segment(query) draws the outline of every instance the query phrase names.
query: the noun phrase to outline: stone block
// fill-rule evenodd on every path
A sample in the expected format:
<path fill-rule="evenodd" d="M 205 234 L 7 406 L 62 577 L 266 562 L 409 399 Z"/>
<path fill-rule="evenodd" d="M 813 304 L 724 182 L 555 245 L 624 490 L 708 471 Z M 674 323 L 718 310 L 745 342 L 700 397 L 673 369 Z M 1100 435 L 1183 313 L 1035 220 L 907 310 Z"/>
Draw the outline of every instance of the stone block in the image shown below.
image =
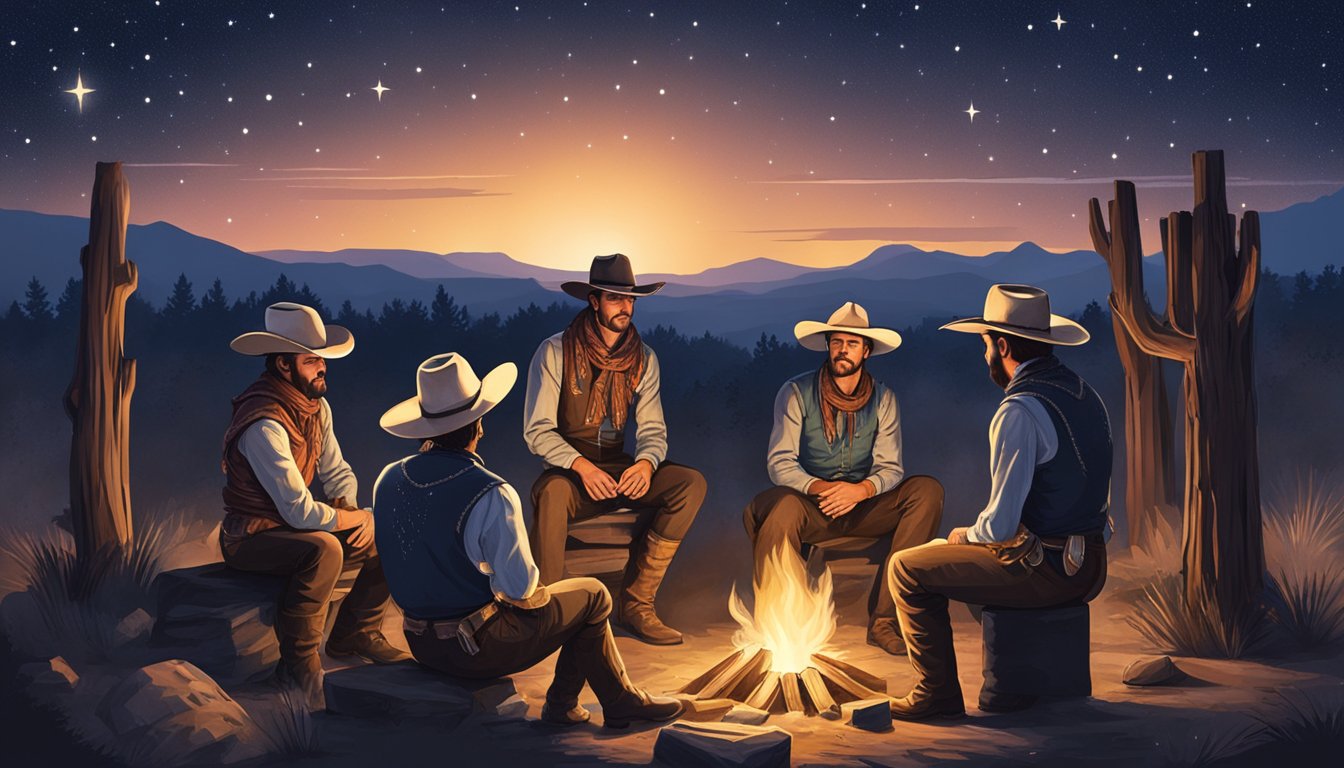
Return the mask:
<path fill-rule="evenodd" d="M 24 664 L 18 670 L 19 679 L 24 683 L 24 690 L 34 701 L 49 706 L 55 706 L 62 697 L 73 694 L 80 678 L 73 668 L 59 655 L 46 661 Z"/>
<path fill-rule="evenodd" d="M 481 681 L 463 680 L 447 676 L 413 663 L 389 665 L 365 665 L 326 673 L 324 685 L 328 713 L 354 717 L 398 720 L 410 718 L 430 720 L 452 725 L 475 713 L 503 716 L 519 716 L 526 711 L 526 704 L 509 678 Z"/>
<path fill-rule="evenodd" d="M 721 720 L 726 723 L 749 725 L 760 725 L 766 722 L 771 714 L 767 711 L 743 704 L 735 705 Z"/>
<path fill-rule="evenodd" d="M 126 645 L 146 639 L 151 633 L 155 621 L 143 608 L 139 608 L 124 617 L 118 622 L 113 631 L 113 643 L 118 646 Z"/>
<path fill-rule="evenodd" d="M 164 572 L 155 580 L 158 613 L 150 639 L 151 645 L 191 662 L 224 684 L 231 685 L 263 679 L 271 674 L 279 657 L 279 645 L 274 629 L 278 600 L 286 582 L 283 577 L 248 573 L 229 568 L 221 562 L 202 566 Z"/>
<path fill-rule="evenodd" d="M 703 766 L 707 768 L 789 768 L 791 756 L 791 734 L 777 727 L 719 723 L 692 723 L 678 722 L 660 729 L 653 752 L 655 760 L 669 766 Z"/>
<path fill-rule="evenodd" d="M 892 729 L 892 719 L 889 699 L 884 698 L 875 698 L 849 702 L 841 705 L 843 720 L 854 727 L 871 732 L 884 732 Z"/>
<path fill-rule="evenodd" d="M 1090 613 L 1087 605 L 1025 610 L 985 607 L 982 614 L 984 692 L 1047 697 L 1089 696 L 1091 692 L 1090 663 Z"/>

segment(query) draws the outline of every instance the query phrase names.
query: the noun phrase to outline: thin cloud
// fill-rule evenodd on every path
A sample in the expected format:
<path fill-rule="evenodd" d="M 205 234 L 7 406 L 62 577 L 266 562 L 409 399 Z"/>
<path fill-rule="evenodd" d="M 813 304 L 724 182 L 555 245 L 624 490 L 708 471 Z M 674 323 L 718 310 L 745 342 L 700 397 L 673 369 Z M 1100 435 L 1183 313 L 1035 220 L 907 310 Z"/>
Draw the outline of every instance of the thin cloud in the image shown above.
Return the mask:
<path fill-rule="evenodd" d="M 354 172 L 367 171 L 367 168 L 357 167 L 295 167 L 293 168 L 277 168 L 272 170 L 284 172 L 324 172 L 328 171 L 337 172 Z"/>
<path fill-rule="evenodd" d="M 237 164 L 210 163 L 198 162 L 181 162 L 159 163 L 131 163 L 123 163 L 124 167 L 139 167 L 143 168 L 164 167 L 237 167 Z"/>
<path fill-rule="evenodd" d="M 308 200 L 400 200 L 504 196 L 510 193 L 488 193 L 478 189 L 467 189 L 447 187 L 398 189 L 394 188 L 369 188 L 290 185 L 286 189 L 303 190 L 297 194 L 299 199 Z"/>
<path fill-rule="evenodd" d="M 458 174 L 450 175 L 414 175 L 392 176 L 322 176 L 310 177 L 306 176 L 298 177 L 254 177 L 240 179 L 244 181 L 398 181 L 423 180 L 478 179 L 508 178 L 507 174 L 464 175 Z"/>
<path fill-rule="evenodd" d="M 1021 232 L 1017 227 L 987 226 L 983 227 L 853 227 L 745 230 L 749 234 L 784 235 L 800 235 L 796 237 L 775 238 L 774 242 L 849 241 L 909 241 L 932 242 L 993 242 L 1021 240 Z"/>
<path fill-rule="evenodd" d="M 882 185 L 964 184 L 971 185 L 1091 185 L 1112 183 L 1118 177 L 986 177 L 982 178 L 966 177 L 932 178 L 818 178 L 806 176 L 796 176 L 770 180 L 762 180 L 751 182 L 757 184 L 797 184 L 845 186 Z M 1344 186 L 1344 181 L 1332 180 L 1262 180 L 1243 177 L 1232 177 L 1227 180 L 1227 186 L 1246 187 L 1277 186 Z M 1128 176 L 1122 180 L 1134 182 L 1137 187 L 1149 188 L 1184 187 L 1191 185 L 1191 177 L 1187 175 Z"/>

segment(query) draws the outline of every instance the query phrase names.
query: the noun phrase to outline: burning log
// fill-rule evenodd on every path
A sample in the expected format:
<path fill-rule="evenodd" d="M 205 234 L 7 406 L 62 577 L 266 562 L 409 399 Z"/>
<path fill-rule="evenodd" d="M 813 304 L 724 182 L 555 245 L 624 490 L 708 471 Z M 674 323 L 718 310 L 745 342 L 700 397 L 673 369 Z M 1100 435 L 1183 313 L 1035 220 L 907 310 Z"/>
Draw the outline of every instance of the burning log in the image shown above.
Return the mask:
<path fill-rule="evenodd" d="M 725 658 L 678 690 L 680 694 L 697 695 L 709 682 L 729 668 L 738 663 L 745 655 L 745 649 L 740 649 Z"/>
<path fill-rule="evenodd" d="M 886 681 L 846 662 L 818 653 L 812 655 L 812 661 L 823 671 L 827 673 L 826 677 L 833 680 L 857 683 L 864 690 L 855 692 L 858 698 L 870 698 L 874 694 L 884 695 L 887 691 Z"/>
<path fill-rule="evenodd" d="M 780 683 L 781 676 L 779 672 L 772 670 L 768 670 L 757 686 L 748 697 L 745 703 L 755 708 L 776 713 L 776 707 L 780 707 L 779 712 L 783 711 L 781 702 Z"/>
<path fill-rule="evenodd" d="M 807 708 L 802 696 L 798 673 L 789 672 L 782 674 L 780 679 L 782 696 L 787 712 L 801 712 L 805 713 Z"/>
<path fill-rule="evenodd" d="M 750 656 L 742 655 L 738 662 L 724 670 L 707 684 L 697 695 L 697 699 L 729 697 L 742 701 L 759 683 L 759 679 L 770 666 L 772 655 L 769 650 L 761 649 Z M 740 687 L 745 691 L 737 696 L 733 696 Z"/>
<path fill-rule="evenodd" d="M 840 708 L 829 692 L 821 674 L 815 667 L 809 667 L 801 672 L 799 676 L 808 697 L 820 716 L 829 720 L 838 720 L 841 715 Z"/>

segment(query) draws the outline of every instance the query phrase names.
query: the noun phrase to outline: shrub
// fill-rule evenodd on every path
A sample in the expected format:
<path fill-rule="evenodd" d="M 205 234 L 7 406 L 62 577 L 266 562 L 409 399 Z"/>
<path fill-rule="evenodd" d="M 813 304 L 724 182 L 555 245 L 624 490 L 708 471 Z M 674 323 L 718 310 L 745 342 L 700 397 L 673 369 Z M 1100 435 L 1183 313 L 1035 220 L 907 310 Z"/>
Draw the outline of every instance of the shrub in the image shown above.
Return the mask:
<path fill-rule="evenodd" d="M 1344 569 L 1337 564 L 1344 539 L 1344 495 L 1337 484 L 1318 479 L 1313 473 L 1299 478 L 1295 491 L 1287 503 L 1266 503 L 1265 530 L 1265 549 L 1270 570 L 1269 587 L 1271 616 L 1284 631 L 1303 648 L 1312 648 L 1344 639 Z"/>
<path fill-rule="evenodd" d="M 303 693 L 296 687 L 289 685 L 281 685 L 276 688 L 276 693 L 254 707 L 249 713 L 258 727 L 272 744 L 274 754 L 292 757 L 312 756 L 321 752 L 317 729 Z"/>
<path fill-rule="evenodd" d="M 1270 636 L 1263 605 L 1252 603 L 1239 610 L 1225 628 L 1218 606 L 1188 606 L 1185 599 L 1183 577 L 1178 574 L 1163 574 L 1144 587 L 1142 599 L 1136 604 L 1133 614 L 1126 621 L 1147 640 L 1166 653 L 1201 657 L 1238 658 L 1261 649 Z"/>

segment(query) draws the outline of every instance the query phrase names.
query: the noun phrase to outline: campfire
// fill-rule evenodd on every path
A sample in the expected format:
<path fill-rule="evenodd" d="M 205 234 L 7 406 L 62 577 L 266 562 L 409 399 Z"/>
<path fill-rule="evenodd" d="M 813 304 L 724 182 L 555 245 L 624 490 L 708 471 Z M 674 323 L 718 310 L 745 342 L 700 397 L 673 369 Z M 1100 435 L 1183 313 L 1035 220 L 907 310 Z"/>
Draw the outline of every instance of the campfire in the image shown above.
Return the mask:
<path fill-rule="evenodd" d="M 830 641 L 836 628 L 831 575 L 825 568 L 815 581 L 808 578 L 803 561 L 790 552 L 780 550 L 770 554 L 762 578 L 755 584 L 755 609 L 749 611 L 734 589 L 729 602 L 730 613 L 741 626 L 732 639 L 737 650 L 683 687 L 680 692 L 701 699 L 728 698 L 774 714 L 797 712 L 839 720 L 841 703 L 886 696 L 886 681 L 835 657 Z"/>

